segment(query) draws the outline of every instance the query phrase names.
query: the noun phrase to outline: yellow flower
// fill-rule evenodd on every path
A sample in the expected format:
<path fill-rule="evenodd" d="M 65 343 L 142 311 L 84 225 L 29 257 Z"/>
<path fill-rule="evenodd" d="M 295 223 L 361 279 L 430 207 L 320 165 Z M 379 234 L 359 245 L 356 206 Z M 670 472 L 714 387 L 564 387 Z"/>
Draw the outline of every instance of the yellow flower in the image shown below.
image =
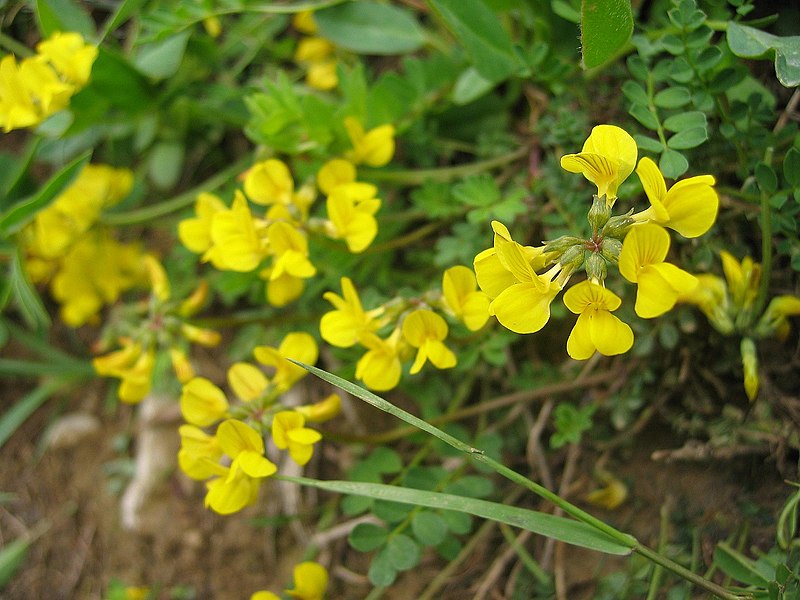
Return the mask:
<path fill-rule="evenodd" d="M 309 63 L 306 75 L 306 82 L 309 87 L 324 91 L 334 89 L 338 84 L 337 62 L 334 60 L 327 60 L 323 61 Z"/>
<path fill-rule="evenodd" d="M 379 318 L 384 313 L 384 308 L 380 307 L 369 311 L 364 311 L 358 293 L 350 279 L 342 276 L 341 281 L 342 293 L 341 297 L 332 292 L 327 292 L 322 296 L 337 309 L 324 314 L 320 323 L 320 332 L 323 339 L 334 346 L 346 348 L 355 345 L 363 335 L 377 330 L 383 323 Z"/>
<path fill-rule="evenodd" d="M 759 263 L 755 263 L 751 257 L 747 256 L 742 259 L 741 264 L 732 254 L 721 250 L 720 255 L 724 272 L 733 303 L 741 311 L 751 308 L 758 294 L 761 276 L 761 267 Z"/>
<path fill-rule="evenodd" d="M 318 423 L 323 423 L 337 416 L 341 411 L 341 399 L 338 394 L 333 393 L 322 400 L 313 404 L 300 406 L 296 407 L 295 410 L 303 415 L 307 421 Z"/>
<path fill-rule="evenodd" d="M 206 252 L 203 257 L 204 261 L 210 260 L 215 267 L 222 270 L 230 270 L 240 272 L 248 272 L 254 270 L 267 254 L 267 247 L 266 240 L 251 212 L 246 199 L 241 192 L 237 189 L 231 208 L 215 212 L 212 216 L 210 234 L 213 245 Z"/>
<path fill-rule="evenodd" d="M 758 360 L 755 345 L 752 339 L 748 338 L 743 338 L 740 345 L 740 349 L 743 365 L 743 369 L 744 387 L 749 400 L 754 401 L 757 396 L 760 384 L 758 372 Z"/>
<path fill-rule="evenodd" d="M 300 32 L 312 35 L 316 33 L 318 28 L 313 15 L 313 11 L 308 10 L 296 12 L 292 19 L 292 26 Z"/>
<path fill-rule="evenodd" d="M 455 316 L 464 322 L 468 329 L 475 331 L 483 327 L 489 317 L 489 298 L 484 292 L 478 291 L 476 277 L 472 270 L 464 266 L 456 266 L 448 269 L 444 272 L 442 285 L 445 302 Z"/>
<path fill-rule="evenodd" d="M 223 391 L 207 379 L 200 377 L 195 377 L 183 385 L 180 401 L 181 413 L 187 422 L 200 427 L 206 427 L 222 419 L 227 412 L 229 407 L 227 399 Z"/>
<path fill-rule="evenodd" d="M 171 362 L 178 381 L 183 384 L 186 383 L 195 376 L 195 372 L 184 350 L 176 347 L 171 347 L 169 350 Z"/>
<path fill-rule="evenodd" d="M 268 591 L 257 591 L 251 595 L 250 600 L 281 600 L 278 595 L 272 592 Z"/>
<path fill-rule="evenodd" d="M 352 162 L 342 159 L 337 159 L 328 160 L 319 170 L 316 177 L 317 185 L 324 194 L 329 195 L 339 186 L 345 184 L 356 182 L 356 169 Z"/>
<path fill-rule="evenodd" d="M 271 379 L 272 384 L 281 392 L 286 391 L 307 374 L 306 370 L 285 359 L 290 358 L 306 364 L 312 365 L 316 362 L 318 355 L 318 347 L 313 337 L 307 333 L 299 332 L 293 332 L 286 335 L 277 349 L 269 346 L 260 346 L 255 348 L 253 352 L 256 360 L 265 365 L 275 368 L 275 372 Z"/>
<path fill-rule="evenodd" d="M 374 197 L 377 189 L 369 184 L 358 182 L 353 182 L 337 186 L 328 197 L 326 203 L 328 217 L 330 221 L 330 230 L 331 236 L 337 239 L 344 239 L 350 252 L 359 253 L 366 249 L 372 242 L 377 234 L 378 225 L 374 215 L 380 207 L 381 201 Z"/>
<path fill-rule="evenodd" d="M 757 328 L 758 333 L 765 335 L 776 335 L 780 340 L 785 340 L 789 333 L 790 329 L 790 325 L 787 317 L 800 315 L 800 297 L 789 295 L 782 295 L 773 298 L 759 321 Z"/>
<path fill-rule="evenodd" d="M 403 336 L 409 345 L 418 349 L 414 362 L 410 370 L 411 375 L 419 372 L 428 359 L 439 369 L 453 368 L 457 362 L 455 355 L 445 345 L 443 341 L 447 336 L 448 328 L 447 324 L 441 316 L 427 309 L 418 309 L 407 315 L 403 321 L 402 326 Z"/>
<path fill-rule="evenodd" d="M 288 449 L 291 457 L 297 464 L 302 466 L 308 463 L 313 453 L 313 445 L 321 439 L 321 434 L 315 430 L 304 427 L 305 421 L 305 416 L 295 410 L 277 412 L 274 416 L 272 424 L 272 437 L 275 444 L 281 450 Z"/>
<path fill-rule="evenodd" d="M 232 462 L 229 468 L 220 467 L 220 477 L 210 482 L 205 500 L 206 506 L 221 514 L 229 514 L 242 509 L 256 500 L 261 479 L 271 476 L 277 471 L 277 467 L 264 456 L 264 443 L 260 434 L 250 426 L 236 419 L 227 419 L 218 426 L 216 434 L 217 441 L 222 452 L 231 458 Z"/>
<path fill-rule="evenodd" d="M 288 595 L 299 600 L 322 600 L 328 585 L 329 576 L 325 568 L 321 565 L 311 561 L 298 564 L 294 569 L 293 573 L 294 583 L 294 588 L 285 590 Z"/>
<path fill-rule="evenodd" d="M 152 255 L 148 254 L 143 257 L 143 264 L 149 280 L 153 295 L 161 302 L 165 302 L 170 299 L 170 284 L 166 273 L 160 262 Z"/>
<path fill-rule="evenodd" d="M 55 32 L 48 39 L 41 42 L 37 45 L 37 51 L 56 71 L 64 80 L 80 88 L 84 86 L 89 80 L 92 66 L 98 54 L 98 50 L 94 45 L 85 44 L 80 34 L 73 32 Z"/>
<path fill-rule="evenodd" d="M 693 290 L 698 284 L 697 278 L 674 265 L 664 262 L 670 246 L 670 238 L 666 230 L 655 224 L 644 224 L 633 227 L 625 237 L 619 259 L 619 271 L 628 281 L 638 284 L 635 311 L 641 318 L 653 318 L 671 310 L 680 296 Z"/>
<path fill-rule="evenodd" d="M 66 107 L 75 87 L 62 81 L 55 72 L 47 64 L 44 58 L 37 56 L 25 59 L 19 65 L 13 55 L 7 55 L 0 60 L 0 120 L 6 133 L 14 129 L 37 125 L 52 114 Z"/>
<path fill-rule="evenodd" d="M 217 463 L 223 454 L 216 436 L 209 435 L 194 425 L 184 424 L 179 427 L 179 433 L 181 440 L 181 447 L 178 454 L 178 460 L 181 470 L 189 477 L 195 480 L 206 480 L 218 473 Z"/>
<path fill-rule="evenodd" d="M 334 45 L 329 41 L 320 37 L 307 37 L 301 39 L 298 43 L 294 56 L 294 60 L 298 62 L 306 62 L 313 63 L 321 61 L 329 57 L 334 52 Z"/>
<path fill-rule="evenodd" d="M 212 247 L 211 228 L 214 215 L 227 209 L 222 200 L 211 193 L 203 192 L 196 197 L 195 210 L 196 217 L 182 220 L 178 225 L 178 235 L 184 246 L 194 253 L 203 254 Z"/>
<path fill-rule="evenodd" d="M 286 272 L 275 278 L 270 278 L 271 269 L 266 269 L 261 273 L 261 277 L 267 279 L 266 296 L 268 303 L 273 306 L 279 308 L 285 306 L 298 298 L 302 293 L 305 285 L 303 279 L 298 277 L 293 276 Z"/>
<path fill-rule="evenodd" d="M 138 403 L 150 392 L 152 373 L 155 362 L 155 353 L 151 350 L 144 350 L 140 343 L 126 342 L 121 349 L 94 359 L 92 364 L 99 375 L 116 377 L 121 380 L 117 395 L 121 401 L 128 403 Z"/>
<path fill-rule="evenodd" d="M 517 333 L 533 333 L 544 327 L 550 316 L 550 304 L 562 288 L 569 274 L 564 274 L 554 281 L 561 270 L 561 265 L 556 265 L 541 276 L 535 272 L 534 267 L 540 260 L 541 251 L 534 249 L 528 250 L 512 240 L 506 227 L 497 221 L 493 221 L 492 226 L 495 232 L 494 248 L 479 254 L 475 260 L 475 268 L 478 282 L 484 292 L 493 299 L 489 306 L 489 313 L 494 315 L 503 326 Z"/>
<path fill-rule="evenodd" d="M 245 402 L 251 402 L 262 397 L 269 385 L 269 381 L 263 372 L 257 367 L 249 363 L 241 362 L 237 362 L 228 369 L 227 378 L 230 387 L 239 399 Z"/>
<path fill-rule="evenodd" d="M 621 299 L 615 294 L 601 285 L 586 280 L 575 285 L 566 291 L 563 298 L 564 303 L 571 312 L 580 315 L 567 341 L 567 350 L 569 355 L 576 360 L 584 360 L 589 358 L 597 351 L 604 355 L 609 356 L 625 353 L 630 349 L 633 343 L 633 333 L 630 327 L 610 313 L 621 306 Z"/>
<path fill-rule="evenodd" d="M 316 275 L 316 269 L 308 258 L 308 240 L 302 232 L 285 222 L 281 221 L 270 224 L 267 230 L 267 237 L 269 244 L 269 251 L 275 256 L 269 277 L 272 281 L 285 273 L 297 278 L 305 279 Z"/>
<path fill-rule="evenodd" d="M 688 238 L 697 237 L 707 232 L 716 220 L 719 202 L 718 196 L 713 188 L 715 181 L 711 175 L 696 176 L 678 182 L 668 190 L 663 176 L 656 164 L 648 157 L 641 159 L 636 170 L 652 207 L 632 217 L 638 221 L 648 220 L 674 230 Z"/>
<path fill-rule="evenodd" d="M 727 287 L 725 281 L 715 275 L 707 274 L 697 274 L 698 285 L 694 288 L 679 295 L 678 302 L 688 303 L 697 306 L 706 316 L 711 324 L 719 331 L 724 334 L 731 334 L 734 330 L 734 324 L 729 313 L 730 305 Z"/>
<path fill-rule="evenodd" d="M 373 167 L 385 166 L 392 158 L 395 150 L 395 143 L 394 139 L 395 129 L 391 124 L 385 124 L 365 132 L 362 124 L 355 117 L 348 117 L 343 121 L 353 147 L 348 157 L 353 162 L 357 164 L 366 164 Z"/>
<path fill-rule="evenodd" d="M 364 334 L 360 341 L 369 350 L 357 361 L 355 376 L 362 381 L 368 388 L 378 391 L 386 391 L 395 388 L 401 379 L 402 367 L 399 357 L 399 350 L 401 330 L 397 327 L 387 339 L 382 339 L 373 333 Z"/>
<path fill-rule="evenodd" d="M 617 197 L 617 192 L 620 185 L 631 173 L 635 166 L 638 152 L 635 140 L 621 128 L 611 125 L 599 125 L 593 128 L 580 153 L 564 155 L 561 159 L 562 168 L 573 173 L 581 173 L 598 187 L 597 195 L 601 197 L 605 195 L 608 206 L 612 205 Z"/>
<path fill-rule="evenodd" d="M 294 181 L 288 167 L 284 162 L 274 159 L 270 159 L 257 163 L 247 171 L 244 182 L 244 190 L 249 199 L 259 205 L 266 205 L 279 204 L 288 205 L 292 203 L 294 191 Z"/>

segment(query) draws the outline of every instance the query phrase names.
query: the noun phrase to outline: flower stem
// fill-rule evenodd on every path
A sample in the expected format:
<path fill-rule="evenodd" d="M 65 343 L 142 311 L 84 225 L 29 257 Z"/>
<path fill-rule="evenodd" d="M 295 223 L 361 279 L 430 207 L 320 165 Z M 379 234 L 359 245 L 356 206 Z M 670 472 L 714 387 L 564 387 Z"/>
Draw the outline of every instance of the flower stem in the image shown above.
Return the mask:
<path fill-rule="evenodd" d="M 761 314 L 765 306 L 770 283 L 772 256 L 772 233 L 771 210 L 769 202 L 769 194 L 763 190 L 760 193 L 760 206 L 761 210 L 760 219 L 761 235 L 762 239 L 761 274 L 761 278 L 757 297 L 751 314 L 753 319 L 757 319 Z M 766 153 L 765 164 L 770 164 L 771 161 L 772 149 L 768 148 Z"/>

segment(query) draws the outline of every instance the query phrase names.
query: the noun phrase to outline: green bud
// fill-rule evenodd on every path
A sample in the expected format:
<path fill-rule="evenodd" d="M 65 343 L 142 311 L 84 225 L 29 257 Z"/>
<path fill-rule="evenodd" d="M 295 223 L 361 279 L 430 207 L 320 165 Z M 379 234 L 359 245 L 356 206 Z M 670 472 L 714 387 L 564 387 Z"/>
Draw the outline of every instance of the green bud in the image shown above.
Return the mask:
<path fill-rule="evenodd" d="M 588 220 L 593 232 L 597 232 L 605 226 L 611 215 L 611 207 L 607 205 L 606 196 L 599 197 L 596 195 L 593 196 L 593 202 L 587 216 Z"/>
<path fill-rule="evenodd" d="M 587 276 L 590 280 L 604 281 L 607 274 L 607 265 L 606 261 L 600 253 L 592 252 L 586 259 L 584 265 Z"/>
<path fill-rule="evenodd" d="M 550 253 L 561 254 L 571 247 L 583 244 L 584 240 L 573 236 L 562 236 L 552 241 L 545 242 L 544 251 L 545 254 Z"/>
<path fill-rule="evenodd" d="M 619 239 L 613 238 L 603 238 L 602 245 L 601 254 L 607 261 L 613 264 L 617 264 L 619 260 L 619 256 L 622 248 L 622 243 Z"/>
<path fill-rule="evenodd" d="M 572 271 L 578 268 L 583 264 L 586 251 L 582 242 L 566 249 L 558 260 L 562 267 L 571 271 Z"/>
<path fill-rule="evenodd" d="M 629 212 L 624 215 L 615 216 L 610 218 L 602 229 L 601 233 L 604 238 L 610 238 L 623 239 L 630 228 L 635 222 L 631 217 L 633 213 L 633 208 Z"/>
<path fill-rule="evenodd" d="M 755 400 L 759 387 L 758 362 L 755 345 L 752 339 L 748 338 L 743 338 L 741 342 L 740 349 L 743 365 L 743 374 L 745 390 L 750 401 Z"/>

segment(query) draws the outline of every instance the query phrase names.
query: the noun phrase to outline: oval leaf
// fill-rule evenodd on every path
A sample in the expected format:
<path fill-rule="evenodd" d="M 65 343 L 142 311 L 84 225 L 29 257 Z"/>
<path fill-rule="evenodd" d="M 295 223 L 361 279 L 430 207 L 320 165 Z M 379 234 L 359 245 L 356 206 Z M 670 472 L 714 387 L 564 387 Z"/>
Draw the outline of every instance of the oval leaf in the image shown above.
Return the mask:
<path fill-rule="evenodd" d="M 581 17 L 581 42 L 583 58 L 583 67 L 589 69 L 600 65 L 606 62 L 627 43 L 631 36 L 633 29 L 633 18 L 630 0 L 584 0 L 582 4 Z"/>
<path fill-rule="evenodd" d="M 319 28 L 320 35 L 338 46 L 357 53 L 379 55 L 390 55 L 416 51 L 424 42 L 423 33 L 412 13 L 399 7 L 369 2 L 350 2 L 314 12 L 314 18 Z"/>

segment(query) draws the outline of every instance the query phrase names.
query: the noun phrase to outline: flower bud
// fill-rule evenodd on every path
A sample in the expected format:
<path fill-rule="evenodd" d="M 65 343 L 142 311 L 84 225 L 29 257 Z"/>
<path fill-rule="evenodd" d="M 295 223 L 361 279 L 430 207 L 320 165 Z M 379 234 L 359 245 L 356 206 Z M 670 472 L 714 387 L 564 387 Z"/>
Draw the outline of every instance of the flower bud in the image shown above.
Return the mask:
<path fill-rule="evenodd" d="M 209 294 L 209 286 L 207 282 L 202 279 L 190 296 L 185 299 L 180 305 L 178 309 L 178 314 L 183 317 L 190 317 L 197 313 L 203 306 Z"/>
<path fill-rule="evenodd" d="M 579 244 L 573 245 L 566 249 L 558 260 L 558 263 L 561 264 L 563 269 L 571 272 L 579 268 L 583 264 L 586 252 L 582 240 Z"/>
<path fill-rule="evenodd" d="M 214 330 L 202 328 L 187 323 L 181 324 L 181 334 L 188 340 L 207 347 L 212 347 L 217 345 L 221 340 L 221 335 Z"/>
<path fill-rule="evenodd" d="M 620 215 L 609 218 L 607 222 L 602 229 L 601 234 L 604 238 L 613 237 L 611 238 L 623 239 L 632 225 L 636 222 L 631 218 L 632 210 L 624 215 Z"/>
<path fill-rule="evenodd" d="M 601 196 L 593 195 L 593 202 L 587 216 L 588 220 L 593 232 L 597 232 L 605 226 L 611 215 L 611 208 L 607 203 L 605 195 Z"/>
<path fill-rule="evenodd" d="M 588 279 L 591 280 L 604 281 L 607 275 L 607 265 L 606 261 L 600 253 L 591 252 L 585 261 L 584 266 Z"/>
<path fill-rule="evenodd" d="M 546 242 L 543 250 L 543 254 L 549 253 L 553 253 L 556 255 L 560 255 L 573 246 L 582 246 L 584 242 L 582 239 L 572 236 L 561 236 L 555 240 L 548 242 Z M 562 262 L 555 255 L 554 258 L 558 262 Z"/>
<path fill-rule="evenodd" d="M 749 400 L 752 402 L 757 396 L 759 385 L 758 366 L 758 362 L 755 345 L 752 339 L 748 338 L 743 338 L 740 347 L 740 351 L 743 364 L 744 386 Z"/>
<path fill-rule="evenodd" d="M 341 399 L 339 395 L 334 393 L 322 400 L 313 404 L 309 405 L 295 407 L 295 410 L 305 416 L 307 421 L 317 423 L 321 423 L 331 419 L 339 414 L 341 410 Z"/>
<path fill-rule="evenodd" d="M 622 248 L 622 242 L 616 238 L 604 238 L 602 242 L 601 255 L 609 262 L 613 264 L 617 264 L 619 260 L 619 256 Z"/>

